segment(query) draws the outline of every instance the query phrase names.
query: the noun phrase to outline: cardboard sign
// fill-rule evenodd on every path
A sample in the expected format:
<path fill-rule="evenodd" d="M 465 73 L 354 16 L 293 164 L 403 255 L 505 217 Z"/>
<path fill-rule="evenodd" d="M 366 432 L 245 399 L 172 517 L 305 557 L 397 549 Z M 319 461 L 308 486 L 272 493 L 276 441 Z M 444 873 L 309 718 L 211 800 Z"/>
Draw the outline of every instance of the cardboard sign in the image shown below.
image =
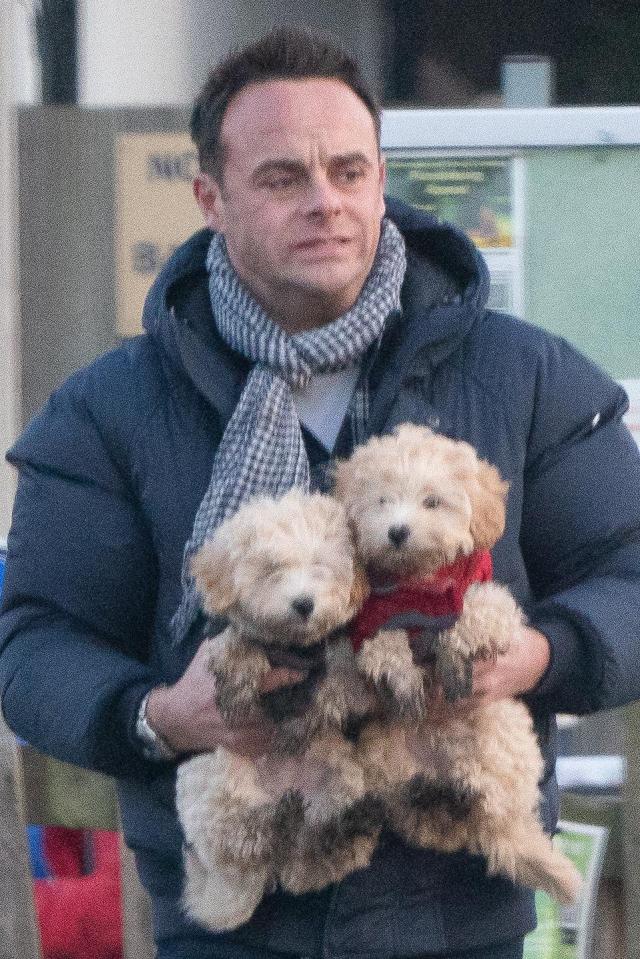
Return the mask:
<path fill-rule="evenodd" d="M 203 226 L 202 218 L 192 194 L 192 181 L 198 170 L 197 154 L 188 136 L 180 133 L 146 134 L 122 134 L 116 138 L 115 160 L 115 193 L 116 205 L 115 228 L 117 331 L 122 336 L 135 335 L 141 331 L 141 318 L 145 297 L 157 273 L 177 246 Z"/>

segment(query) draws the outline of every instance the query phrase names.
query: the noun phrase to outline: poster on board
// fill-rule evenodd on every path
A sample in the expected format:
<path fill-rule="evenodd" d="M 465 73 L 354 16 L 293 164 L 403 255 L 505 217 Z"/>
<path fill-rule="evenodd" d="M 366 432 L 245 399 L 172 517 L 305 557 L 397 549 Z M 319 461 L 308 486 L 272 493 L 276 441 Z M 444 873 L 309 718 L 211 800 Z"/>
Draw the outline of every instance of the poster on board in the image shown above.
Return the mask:
<path fill-rule="evenodd" d="M 387 192 L 445 221 L 451 222 L 467 233 L 484 255 L 491 277 L 489 308 L 523 315 L 521 244 L 523 232 L 523 159 L 505 155 L 476 155 L 462 156 L 392 153 L 387 158 Z"/>
<path fill-rule="evenodd" d="M 626 391 L 629 398 L 629 409 L 624 419 L 634 438 L 640 448 L 640 379 L 624 379 L 619 382 Z"/>
<path fill-rule="evenodd" d="M 572 906 L 561 906 L 540 890 L 536 893 L 537 928 L 525 938 L 523 959 L 591 959 L 591 947 L 596 911 L 598 889 L 608 834 L 606 827 L 578 823 L 560 821 L 554 842 L 563 853 L 570 858 L 583 877 L 583 888 L 578 902 Z"/>
<path fill-rule="evenodd" d="M 141 331 L 141 317 L 145 297 L 157 273 L 176 247 L 204 224 L 192 194 L 192 182 L 198 168 L 197 156 L 189 137 L 182 133 L 145 133 L 141 134 L 124 134 L 117 137 L 115 147 L 115 232 L 117 331 L 120 336 L 133 336 Z"/>

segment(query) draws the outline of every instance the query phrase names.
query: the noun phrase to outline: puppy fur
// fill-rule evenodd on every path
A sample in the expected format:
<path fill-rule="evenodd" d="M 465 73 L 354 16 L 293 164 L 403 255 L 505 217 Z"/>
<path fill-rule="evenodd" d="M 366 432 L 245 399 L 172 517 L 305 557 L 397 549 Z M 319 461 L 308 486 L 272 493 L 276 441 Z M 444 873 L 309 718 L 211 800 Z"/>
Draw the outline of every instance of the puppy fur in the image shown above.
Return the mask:
<path fill-rule="evenodd" d="M 264 893 L 278 883 L 295 894 L 319 888 L 368 863 L 376 843 L 383 816 L 381 800 L 369 796 L 354 746 L 341 731 L 352 717 L 370 712 L 373 697 L 356 665 L 350 643 L 343 630 L 365 595 L 366 581 L 356 562 L 344 508 L 330 497 L 293 490 L 277 500 L 263 497 L 250 501 L 219 528 L 194 559 L 192 569 L 206 611 L 227 617 L 229 624 L 222 634 L 206 641 L 219 711 L 230 724 L 267 717 L 277 720 L 271 751 L 258 759 L 247 759 L 224 748 L 187 760 L 178 770 L 177 807 L 186 840 L 184 902 L 192 917 L 213 930 L 233 928 L 248 920 Z M 260 682 L 274 664 L 309 666 L 309 681 L 273 694 L 260 694 Z"/>
<path fill-rule="evenodd" d="M 523 616 L 507 590 L 496 583 L 477 583 L 468 588 L 459 620 L 431 641 L 425 657 L 416 664 L 406 631 L 384 630 L 364 642 L 357 656 L 358 665 L 378 694 L 385 716 L 365 724 L 359 738 L 359 756 L 370 789 L 385 798 L 390 826 L 410 843 L 449 852 L 465 848 L 486 857 L 490 873 L 503 873 L 524 884 L 543 889 L 563 903 L 576 901 L 581 878 L 570 862 L 556 851 L 540 825 L 538 784 L 543 763 L 529 714 L 523 703 L 510 700 L 456 707 L 449 704 L 470 694 L 473 661 L 502 655 L 523 627 Z M 424 580 L 462 556 L 492 547 L 504 531 L 507 487 L 494 467 L 480 460 L 471 446 L 437 435 L 425 428 L 405 424 L 392 435 L 371 440 L 336 468 L 335 494 L 346 506 L 360 558 L 374 587 L 389 589 L 403 582 Z M 438 705 L 431 695 L 435 687 L 441 687 L 445 702 Z"/>

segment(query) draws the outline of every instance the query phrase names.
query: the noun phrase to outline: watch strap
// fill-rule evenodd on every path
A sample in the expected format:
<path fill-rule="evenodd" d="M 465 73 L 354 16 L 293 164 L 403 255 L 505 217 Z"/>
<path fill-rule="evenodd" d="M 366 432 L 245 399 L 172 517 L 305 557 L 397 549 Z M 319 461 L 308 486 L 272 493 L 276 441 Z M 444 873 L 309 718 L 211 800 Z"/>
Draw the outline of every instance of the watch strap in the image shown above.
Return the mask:
<path fill-rule="evenodd" d="M 166 761 L 172 761 L 176 759 L 178 754 L 150 724 L 147 717 L 147 707 L 151 689 L 143 698 L 138 709 L 135 728 L 136 736 L 145 758 L 155 762 Z"/>

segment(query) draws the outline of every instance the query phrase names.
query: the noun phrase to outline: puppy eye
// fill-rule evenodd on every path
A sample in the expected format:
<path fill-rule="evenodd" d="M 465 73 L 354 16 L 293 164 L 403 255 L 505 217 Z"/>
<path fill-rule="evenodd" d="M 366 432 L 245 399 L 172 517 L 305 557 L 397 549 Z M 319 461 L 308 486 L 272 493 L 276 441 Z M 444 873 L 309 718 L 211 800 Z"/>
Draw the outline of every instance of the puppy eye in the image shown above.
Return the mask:
<path fill-rule="evenodd" d="M 439 507 L 442 502 L 440 498 L 434 495 L 430 495 L 423 500 L 422 504 L 425 509 L 435 509 Z"/>
<path fill-rule="evenodd" d="M 389 499 L 387 497 L 381 496 L 378 500 L 379 505 L 383 506 L 388 504 L 389 503 Z"/>

